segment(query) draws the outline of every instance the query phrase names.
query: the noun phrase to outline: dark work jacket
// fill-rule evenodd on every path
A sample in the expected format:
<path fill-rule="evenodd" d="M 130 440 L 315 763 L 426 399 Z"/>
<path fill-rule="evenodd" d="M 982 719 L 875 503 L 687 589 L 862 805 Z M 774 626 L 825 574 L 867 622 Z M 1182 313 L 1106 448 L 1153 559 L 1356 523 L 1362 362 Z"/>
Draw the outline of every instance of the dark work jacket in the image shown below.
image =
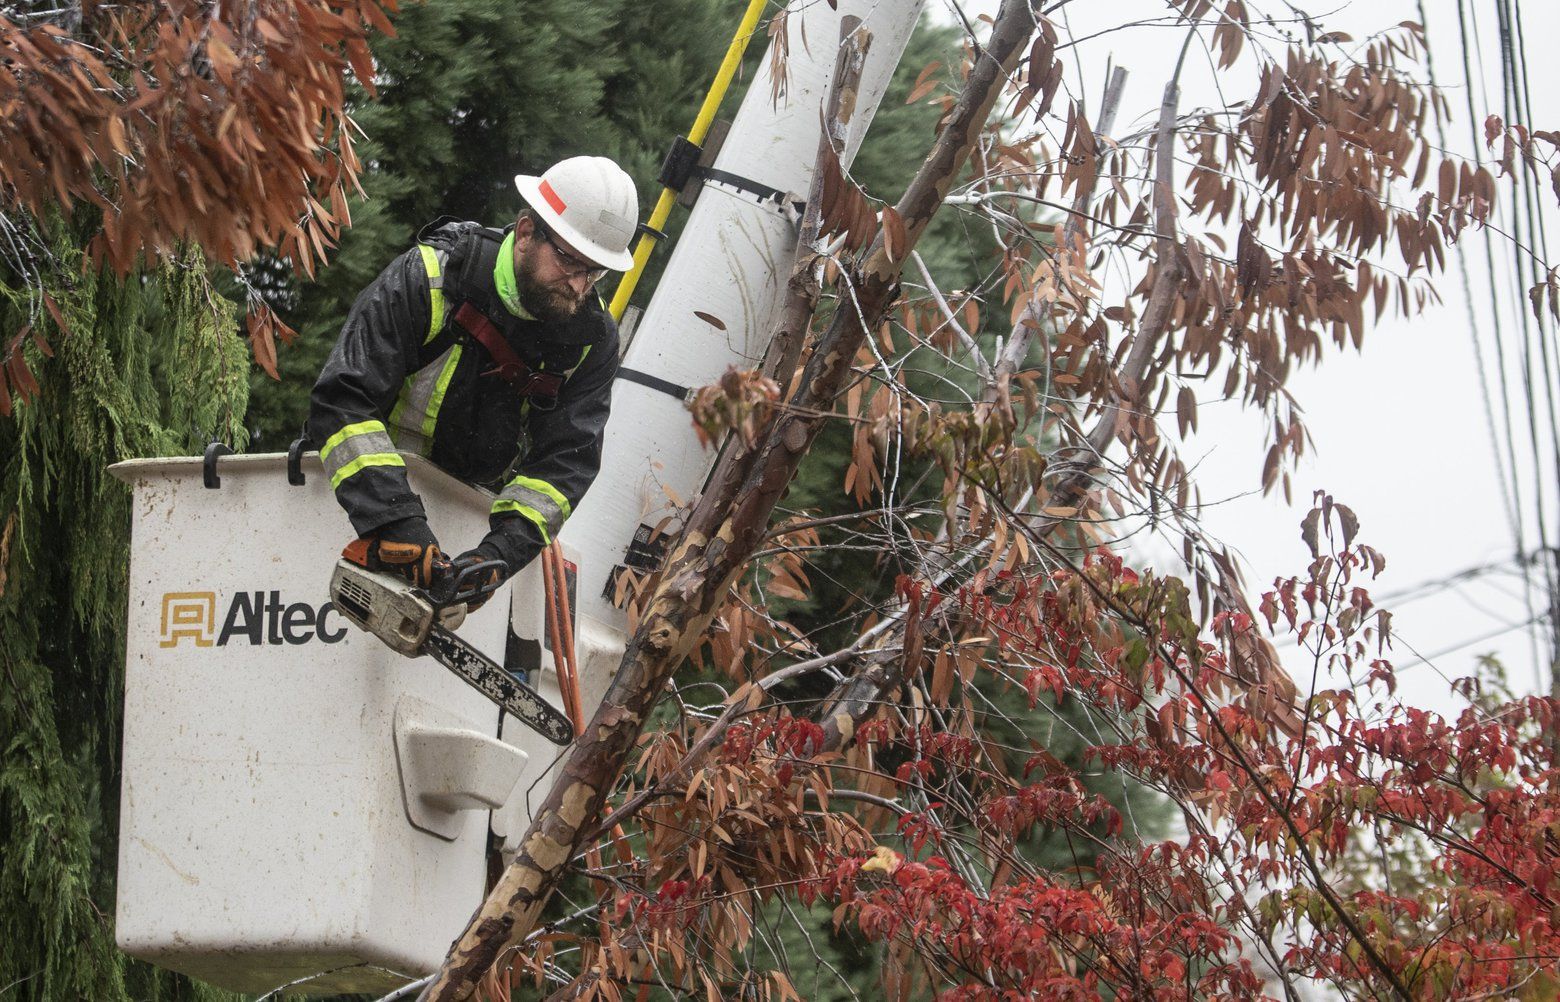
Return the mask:
<path fill-rule="evenodd" d="M 359 296 L 313 390 L 307 432 L 320 449 L 337 497 L 360 536 L 407 516 L 426 516 L 420 498 L 411 490 L 398 451 L 416 451 L 461 480 L 502 492 L 492 508 L 490 541 L 514 573 L 535 558 L 583 496 L 598 471 L 612 383 L 618 364 L 618 329 L 597 298 L 591 295 L 573 318 L 559 326 L 517 317 L 506 309 L 495 288 L 494 268 L 505 233 L 470 223 L 451 223 L 423 233 L 417 246 L 395 260 Z M 453 317 L 462 302 L 469 302 L 497 326 L 510 347 L 534 371 L 568 374 L 554 402 L 526 397 L 496 374 L 497 362 Z M 432 330 L 436 299 L 443 297 L 443 322 Z M 430 266 L 441 273 L 431 281 Z"/>

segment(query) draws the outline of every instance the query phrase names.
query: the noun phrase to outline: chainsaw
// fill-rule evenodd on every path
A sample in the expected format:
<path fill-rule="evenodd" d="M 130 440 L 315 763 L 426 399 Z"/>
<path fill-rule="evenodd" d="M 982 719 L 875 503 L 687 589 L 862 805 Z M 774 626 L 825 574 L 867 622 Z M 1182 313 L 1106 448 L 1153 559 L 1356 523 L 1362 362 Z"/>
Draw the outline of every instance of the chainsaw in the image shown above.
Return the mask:
<path fill-rule="evenodd" d="M 499 562 L 482 562 L 465 567 L 432 590 L 424 590 L 397 576 L 370 571 L 344 558 L 337 563 L 330 582 L 330 597 L 337 611 L 351 623 L 381 639 L 388 647 L 409 658 L 429 655 L 497 705 L 557 745 L 568 745 L 575 737 L 570 720 L 530 686 L 453 633 L 465 619 L 467 602 L 492 593 L 498 586 L 496 580 L 477 586 L 473 583 L 485 581 Z"/>

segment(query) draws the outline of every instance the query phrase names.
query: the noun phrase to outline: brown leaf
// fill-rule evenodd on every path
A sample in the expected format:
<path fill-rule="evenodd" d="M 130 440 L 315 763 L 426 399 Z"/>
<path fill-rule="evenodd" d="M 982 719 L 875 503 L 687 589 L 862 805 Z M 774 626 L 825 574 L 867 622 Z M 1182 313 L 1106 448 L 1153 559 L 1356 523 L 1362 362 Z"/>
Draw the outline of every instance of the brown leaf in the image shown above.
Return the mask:
<path fill-rule="evenodd" d="M 381 9 L 379 4 L 375 2 L 370 2 L 362 5 L 360 9 L 364 11 L 370 24 L 384 35 L 391 38 L 397 37 L 397 32 L 393 24 Z M 391 4 L 389 9 L 396 10 L 395 4 Z"/>
<path fill-rule="evenodd" d="M 934 669 L 930 689 L 930 695 L 934 705 L 945 706 L 952 692 L 953 680 L 953 667 L 951 658 L 946 650 L 939 650 L 934 657 Z"/>
<path fill-rule="evenodd" d="M 371 98 L 377 96 L 373 78 L 374 74 L 373 60 L 368 47 L 361 37 L 347 39 L 346 50 L 354 75 Z"/>
<path fill-rule="evenodd" d="M 886 252 L 891 261 L 898 261 L 908 251 L 908 240 L 903 221 L 894 207 L 886 205 L 881 212 Z"/>
<path fill-rule="evenodd" d="M 1337 503 L 1334 507 L 1338 514 L 1346 547 L 1351 545 L 1358 532 L 1359 524 L 1357 517 L 1349 507 Z"/>
<path fill-rule="evenodd" d="M 721 331 L 725 331 L 727 328 L 726 324 L 718 318 L 708 313 L 695 310 L 694 315 L 699 319 Z"/>
<path fill-rule="evenodd" d="M 1195 430 L 1197 405 L 1194 391 L 1188 386 L 1183 386 L 1178 393 L 1177 406 L 1177 415 L 1180 434 L 1184 438 L 1190 430 Z"/>
<path fill-rule="evenodd" d="M 933 72 L 942 65 L 940 61 L 934 60 L 926 65 L 921 71 L 917 77 L 905 103 L 912 104 L 924 97 L 937 86 L 938 81 L 932 77 Z"/>
<path fill-rule="evenodd" d="M 1307 545 L 1313 559 L 1320 555 L 1319 532 L 1321 509 L 1317 508 L 1312 510 L 1302 522 L 1302 539 Z"/>
<path fill-rule="evenodd" d="M 251 310 L 247 317 L 247 326 L 251 341 L 252 353 L 257 363 L 274 381 L 280 379 L 276 363 L 276 349 L 268 317 L 263 316 L 270 311 L 261 306 L 258 310 Z"/>
<path fill-rule="evenodd" d="M 7 364 L 7 368 L 10 373 L 12 384 L 20 401 L 24 402 L 36 396 L 39 392 L 40 388 L 19 350 L 14 350 Z"/>
<path fill-rule="evenodd" d="M 265 17 L 259 17 L 254 24 L 268 42 L 275 45 L 284 45 L 288 39 L 281 33 L 270 19 Z"/>
<path fill-rule="evenodd" d="M 821 203 L 819 207 L 820 233 L 825 234 L 833 232 L 837 229 L 836 217 L 839 207 L 841 190 L 844 184 L 837 158 L 831 153 L 825 157 L 823 167 L 824 175 L 822 180 Z"/>
<path fill-rule="evenodd" d="M 1443 203 L 1449 204 L 1455 199 L 1457 182 L 1457 166 L 1451 159 L 1444 159 L 1441 165 L 1438 177 L 1438 198 Z"/>
<path fill-rule="evenodd" d="M 44 304 L 60 331 L 68 336 L 70 332 L 69 328 L 65 321 L 62 311 L 49 293 L 43 292 L 42 297 Z"/>
<path fill-rule="evenodd" d="M 853 184 L 846 178 L 841 180 L 841 189 L 835 206 L 834 223 L 830 229 L 833 232 L 843 235 L 845 239 L 843 249 L 848 250 L 852 244 L 852 228 L 857 217 L 857 198 Z"/>
<path fill-rule="evenodd" d="M 130 149 L 127 134 L 122 117 L 117 113 L 109 116 L 107 124 L 110 140 L 114 150 L 122 156 L 130 156 Z"/>
<path fill-rule="evenodd" d="M 848 228 L 849 237 L 848 246 L 855 251 L 867 246 L 876 232 L 876 216 L 868 199 L 859 187 L 852 183 L 851 194 L 853 217 Z"/>
<path fill-rule="evenodd" d="M 207 53 L 210 58 L 212 67 L 225 84 L 231 85 L 233 71 L 240 67 L 240 60 L 236 53 L 221 39 L 217 37 L 211 37 L 207 44 Z"/>
<path fill-rule="evenodd" d="M 1261 481 L 1264 492 L 1270 489 L 1276 483 L 1280 467 L 1281 453 L 1280 446 L 1275 444 L 1270 449 L 1265 459 Z"/>

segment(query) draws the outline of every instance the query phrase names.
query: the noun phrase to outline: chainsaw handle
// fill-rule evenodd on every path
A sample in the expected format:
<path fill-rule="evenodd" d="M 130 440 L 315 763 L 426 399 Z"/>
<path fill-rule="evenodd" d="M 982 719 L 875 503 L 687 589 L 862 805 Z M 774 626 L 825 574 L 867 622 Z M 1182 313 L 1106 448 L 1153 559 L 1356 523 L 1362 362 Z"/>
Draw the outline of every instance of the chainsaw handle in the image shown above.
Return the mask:
<path fill-rule="evenodd" d="M 465 565 L 440 578 L 427 591 L 428 597 L 438 609 L 487 597 L 502 586 L 507 576 L 508 564 L 501 560 L 486 560 Z M 490 575 L 493 570 L 498 572 L 496 576 Z"/>

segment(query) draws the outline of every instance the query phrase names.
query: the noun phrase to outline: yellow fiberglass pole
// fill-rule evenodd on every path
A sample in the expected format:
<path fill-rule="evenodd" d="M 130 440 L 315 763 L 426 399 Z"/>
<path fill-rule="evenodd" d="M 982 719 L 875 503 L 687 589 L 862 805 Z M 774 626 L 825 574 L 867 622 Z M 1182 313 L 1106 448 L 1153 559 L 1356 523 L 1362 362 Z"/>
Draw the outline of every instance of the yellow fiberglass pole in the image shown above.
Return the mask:
<path fill-rule="evenodd" d="M 768 0 L 750 0 L 743 17 L 687 137 L 688 141 L 697 146 L 703 144 L 723 98 L 739 66 L 745 50 L 755 31 Z M 635 247 L 633 267 L 622 278 L 617 286 L 609 308 L 614 319 L 621 319 L 657 241 L 655 234 L 661 232 L 669 217 L 677 195 L 676 191 L 664 186 L 647 223 L 648 232 L 642 232 Z"/>

